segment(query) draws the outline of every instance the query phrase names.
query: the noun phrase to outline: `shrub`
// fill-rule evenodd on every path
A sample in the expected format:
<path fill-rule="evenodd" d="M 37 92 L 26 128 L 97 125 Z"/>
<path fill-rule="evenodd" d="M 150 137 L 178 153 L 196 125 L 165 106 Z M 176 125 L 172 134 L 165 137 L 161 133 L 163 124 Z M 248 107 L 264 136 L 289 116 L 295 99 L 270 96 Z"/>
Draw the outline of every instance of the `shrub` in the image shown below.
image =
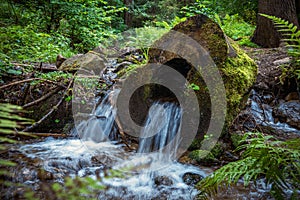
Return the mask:
<path fill-rule="evenodd" d="M 74 54 L 69 47 L 70 43 L 69 39 L 57 34 L 52 35 L 45 33 L 41 33 L 35 32 L 32 26 L 29 25 L 25 27 L 18 26 L 0 27 L 0 45 L 2 54 L 0 55 L 0 59 L 4 61 L 7 60 L 29 61 L 50 62 L 54 62 L 57 55 L 61 53 L 67 56 Z"/>

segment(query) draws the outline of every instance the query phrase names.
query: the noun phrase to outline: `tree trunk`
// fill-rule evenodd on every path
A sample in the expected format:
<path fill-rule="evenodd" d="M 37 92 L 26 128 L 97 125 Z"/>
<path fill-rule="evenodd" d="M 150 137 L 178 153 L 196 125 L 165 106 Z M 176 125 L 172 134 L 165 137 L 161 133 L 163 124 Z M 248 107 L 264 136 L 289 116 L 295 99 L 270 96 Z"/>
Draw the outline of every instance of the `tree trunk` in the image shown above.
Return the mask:
<path fill-rule="evenodd" d="M 129 26 L 129 28 L 132 27 L 132 15 L 127 11 L 129 10 L 125 10 L 124 13 L 124 21 L 128 28 Z M 129 8 L 133 2 L 133 0 L 124 0 L 123 2 L 126 7 L 126 8 L 130 9 Z"/>
<path fill-rule="evenodd" d="M 258 13 L 262 13 L 282 18 L 298 26 L 299 27 L 296 11 L 296 4 L 295 0 L 259 0 L 258 5 Z M 272 21 L 262 16 L 258 15 L 257 20 L 257 25 L 252 41 L 257 44 L 263 47 L 271 48 L 278 47 L 280 44 L 281 35 L 276 29 L 273 24 Z"/>
<path fill-rule="evenodd" d="M 298 21 L 300 24 L 300 1 L 299 0 L 295 0 L 296 4 L 296 12 L 298 17 Z"/>

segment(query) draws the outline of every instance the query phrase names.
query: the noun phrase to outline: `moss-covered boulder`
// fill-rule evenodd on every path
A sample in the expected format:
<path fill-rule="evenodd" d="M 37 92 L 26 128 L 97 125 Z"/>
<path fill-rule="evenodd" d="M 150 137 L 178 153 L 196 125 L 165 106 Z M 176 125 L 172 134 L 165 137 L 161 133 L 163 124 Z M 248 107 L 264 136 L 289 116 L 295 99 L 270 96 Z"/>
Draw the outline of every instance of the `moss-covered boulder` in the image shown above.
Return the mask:
<path fill-rule="evenodd" d="M 249 90 L 256 79 L 257 69 L 255 62 L 246 55 L 238 46 L 235 42 L 225 36 L 222 30 L 217 23 L 203 15 L 198 15 L 187 19 L 186 21 L 178 24 L 172 30 L 191 38 L 203 47 L 209 54 L 220 72 L 226 91 L 226 99 L 227 105 L 225 129 L 222 131 L 226 132 L 228 127 L 244 105 Z M 194 47 L 187 44 L 188 48 L 183 48 L 183 41 L 178 41 L 179 39 L 170 32 L 165 35 L 154 44 L 149 50 L 149 64 L 137 69 L 137 76 L 150 66 L 150 63 L 157 63 L 169 66 L 181 73 L 191 85 L 196 87 L 195 92 L 198 99 L 200 113 L 200 124 L 198 130 L 198 135 L 200 139 L 207 132 L 210 122 L 212 113 L 211 108 L 211 104 L 213 96 L 210 95 L 206 83 L 202 77 L 203 73 L 208 73 L 198 66 L 193 66 L 192 62 L 181 55 L 187 55 L 193 57 L 192 51 Z M 132 109 L 131 117 L 137 122 L 141 124 L 145 118 L 146 113 L 135 112 L 133 111 L 147 110 L 153 101 L 157 100 L 166 101 L 176 101 L 176 96 L 166 88 L 155 85 L 140 87 L 130 99 L 130 105 Z M 160 47 L 164 46 L 175 51 L 171 52 Z M 157 79 L 157 77 L 152 77 L 150 72 L 149 79 Z M 211 69 L 205 68 L 206 71 Z M 173 52 L 181 52 L 177 54 Z M 140 81 L 136 78 L 136 82 Z M 201 71 L 202 75 L 198 72 Z"/>
<path fill-rule="evenodd" d="M 196 161 L 201 164 L 205 165 L 214 163 L 218 162 L 218 161 L 211 152 L 209 152 L 205 150 L 195 150 L 191 152 L 190 152 L 188 156 L 190 158 Z"/>
<path fill-rule="evenodd" d="M 64 71 L 71 72 L 75 72 L 79 69 L 86 69 L 90 71 L 91 70 L 96 70 L 99 72 L 104 69 L 105 65 L 104 64 L 105 60 L 104 56 L 100 53 L 95 51 L 89 51 L 88 53 L 84 54 L 79 54 L 67 59 L 60 65 L 59 70 Z"/>

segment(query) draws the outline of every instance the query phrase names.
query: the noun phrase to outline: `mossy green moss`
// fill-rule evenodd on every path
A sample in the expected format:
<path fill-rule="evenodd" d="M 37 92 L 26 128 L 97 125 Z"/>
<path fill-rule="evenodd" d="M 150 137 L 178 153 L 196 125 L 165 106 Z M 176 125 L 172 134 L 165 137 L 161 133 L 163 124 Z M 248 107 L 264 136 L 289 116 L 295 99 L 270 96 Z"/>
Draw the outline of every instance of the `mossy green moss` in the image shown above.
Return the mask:
<path fill-rule="evenodd" d="M 254 61 L 249 57 L 230 39 L 225 37 L 221 28 L 212 20 L 203 15 L 199 15 L 190 18 L 176 26 L 171 30 L 180 32 L 190 37 L 200 44 L 209 54 L 219 70 L 221 74 L 226 91 L 226 101 L 227 105 L 225 126 L 223 130 L 223 136 L 228 132 L 228 128 L 241 109 L 245 104 L 248 92 L 255 81 L 257 73 L 257 67 Z M 185 58 L 178 55 L 189 55 L 192 48 L 193 50 L 193 45 L 186 44 L 188 48 L 183 48 L 184 45 L 179 41 L 175 40 L 167 34 L 156 42 L 154 46 L 149 49 L 149 63 L 155 63 L 164 64 L 177 70 L 185 76 L 190 85 L 197 86 L 197 89 L 194 91 L 198 99 L 200 114 L 199 121 L 201 124 L 199 125 L 197 120 L 191 120 L 191 126 L 198 126 L 197 138 L 203 139 L 209 127 L 213 115 L 211 110 L 213 101 L 215 107 L 219 106 L 218 103 L 217 95 L 211 95 L 205 81 L 201 74 L 210 74 L 211 68 L 207 67 L 203 69 L 199 66 L 192 66 L 191 62 Z M 165 98 L 169 96 L 158 96 L 157 90 L 148 91 L 146 87 L 143 95 L 152 99 Z M 210 80 L 210 87 L 213 82 L 215 94 L 223 93 L 223 85 L 214 80 L 213 75 Z M 173 53 L 161 49 L 161 44 L 167 44 L 170 49 L 175 50 L 172 52 L 180 52 L 180 54 Z M 184 92 L 187 102 L 189 102 L 189 94 L 188 89 Z M 193 149 L 200 145 L 198 141 L 189 148 Z M 220 102 L 220 110 L 223 110 L 223 104 Z M 213 120 L 218 121 L 218 116 L 214 116 Z M 140 106 L 135 106 L 136 110 L 141 110 Z M 138 82 L 138 78 L 136 78 L 134 82 Z M 223 116 L 220 116 L 220 120 L 223 120 Z M 143 76 L 140 72 L 139 76 Z"/>
<path fill-rule="evenodd" d="M 232 143 L 235 148 L 238 147 L 238 144 L 239 146 L 241 139 L 242 141 L 243 135 L 236 133 L 232 133 L 230 137 Z"/>
<path fill-rule="evenodd" d="M 239 113 L 240 109 L 244 106 L 244 100 L 247 100 L 249 90 L 254 83 L 256 79 L 257 73 L 257 66 L 253 60 L 243 51 L 242 51 L 234 41 L 230 40 L 230 44 L 233 48 L 236 54 L 234 57 L 227 57 L 227 59 L 221 68 L 219 68 L 221 71 L 226 90 L 227 106 L 227 122 L 232 122 L 235 116 Z"/>
<path fill-rule="evenodd" d="M 197 161 L 198 163 L 202 163 L 202 164 L 206 163 L 210 163 L 216 161 L 216 159 L 211 152 L 204 150 L 195 150 L 191 152 L 190 152 L 188 156 L 190 158 Z"/>

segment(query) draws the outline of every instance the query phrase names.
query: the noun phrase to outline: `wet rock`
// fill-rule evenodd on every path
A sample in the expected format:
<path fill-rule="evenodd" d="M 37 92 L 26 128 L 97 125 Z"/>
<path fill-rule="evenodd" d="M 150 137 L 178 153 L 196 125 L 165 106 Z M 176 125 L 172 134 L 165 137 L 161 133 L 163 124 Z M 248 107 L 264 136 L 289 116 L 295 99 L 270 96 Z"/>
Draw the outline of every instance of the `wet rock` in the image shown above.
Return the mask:
<path fill-rule="evenodd" d="M 24 167 L 22 170 L 21 168 L 21 172 L 20 175 L 17 171 L 15 172 L 18 180 L 22 182 L 35 180 L 35 179 L 37 176 L 37 174 L 35 170 L 33 169 L 28 168 Z"/>
<path fill-rule="evenodd" d="M 194 185 L 196 184 L 204 178 L 204 177 L 201 176 L 201 175 L 193 173 L 185 173 L 182 178 L 185 184 L 186 183 L 188 185 Z"/>
<path fill-rule="evenodd" d="M 299 129 L 300 129 L 300 102 L 298 101 L 289 101 L 291 102 L 286 102 L 282 103 L 275 109 L 274 110 L 274 115 L 279 118 L 279 119 L 281 122 L 285 122 L 291 126 L 296 128 Z"/>
<path fill-rule="evenodd" d="M 123 61 L 123 62 L 116 64 L 115 69 L 114 68 L 113 72 L 116 73 L 133 64 L 132 62 L 127 61 Z"/>
<path fill-rule="evenodd" d="M 54 177 L 52 173 L 44 170 L 43 169 L 39 169 L 37 175 L 40 180 L 53 180 Z"/>
<path fill-rule="evenodd" d="M 267 94 L 262 97 L 262 98 L 264 102 L 264 103 L 268 104 L 272 104 L 272 103 L 274 100 L 274 96 L 271 94 Z"/>
<path fill-rule="evenodd" d="M 164 185 L 169 186 L 173 184 L 173 181 L 169 178 L 165 176 L 157 176 L 159 177 L 155 177 L 154 181 L 155 185 L 160 186 L 160 185 Z"/>

